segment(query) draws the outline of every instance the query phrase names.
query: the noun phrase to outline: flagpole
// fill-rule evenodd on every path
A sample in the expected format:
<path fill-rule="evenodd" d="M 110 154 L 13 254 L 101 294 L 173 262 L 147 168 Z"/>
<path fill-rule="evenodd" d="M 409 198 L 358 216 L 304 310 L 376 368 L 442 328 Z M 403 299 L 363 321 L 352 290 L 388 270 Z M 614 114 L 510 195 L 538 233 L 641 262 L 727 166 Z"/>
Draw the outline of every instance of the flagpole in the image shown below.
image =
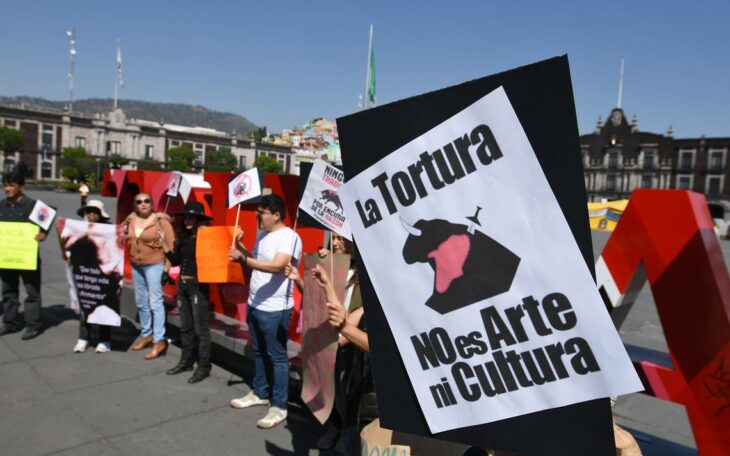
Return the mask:
<path fill-rule="evenodd" d="M 114 92 L 113 109 L 117 108 L 118 93 L 119 75 L 119 52 L 120 54 L 119 45 L 119 39 L 117 39 L 117 52 L 115 56 L 115 79 Z"/>
<path fill-rule="evenodd" d="M 374 25 L 370 24 L 370 34 L 368 50 L 367 57 L 365 91 L 364 93 L 365 95 L 363 106 L 363 109 L 368 109 L 372 106 L 369 105 L 368 94 L 369 84 L 370 86 L 371 70 L 370 66 L 373 38 L 373 26 Z"/>
<path fill-rule="evenodd" d="M 237 206 L 236 218 L 235 220 L 233 237 L 231 245 L 231 248 L 233 248 L 235 244 L 237 233 L 239 218 L 241 205 L 240 202 Z"/>

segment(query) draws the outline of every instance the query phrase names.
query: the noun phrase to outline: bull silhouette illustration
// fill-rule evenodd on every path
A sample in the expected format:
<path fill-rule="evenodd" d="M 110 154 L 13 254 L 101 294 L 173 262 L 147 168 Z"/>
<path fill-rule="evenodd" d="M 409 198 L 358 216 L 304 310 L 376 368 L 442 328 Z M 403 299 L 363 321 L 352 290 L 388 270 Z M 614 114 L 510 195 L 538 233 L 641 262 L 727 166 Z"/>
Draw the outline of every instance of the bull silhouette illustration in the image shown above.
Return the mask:
<path fill-rule="evenodd" d="M 481 208 L 477 208 L 476 214 L 467 218 L 473 223 L 469 226 L 450 222 L 442 219 L 418 220 L 413 226 L 401 219 L 402 224 L 409 234 L 403 248 L 403 257 L 407 264 L 420 263 L 429 263 L 434 271 L 433 293 L 425 304 L 442 315 L 505 292 L 509 290 L 521 259 L 508 249 L 490 237 L 477 230 L 475 225 L 480 225 L 477 217 Z"/>
<path fill-rule="evenodd" d="M 327 189 L 322 191 L 320 199 L 324 201 L 324 206 L 328 203 L 334 204 L 334 208 L 339 212 L 342 212 L 342 205 L 339 197 L 336 192 Z"/>

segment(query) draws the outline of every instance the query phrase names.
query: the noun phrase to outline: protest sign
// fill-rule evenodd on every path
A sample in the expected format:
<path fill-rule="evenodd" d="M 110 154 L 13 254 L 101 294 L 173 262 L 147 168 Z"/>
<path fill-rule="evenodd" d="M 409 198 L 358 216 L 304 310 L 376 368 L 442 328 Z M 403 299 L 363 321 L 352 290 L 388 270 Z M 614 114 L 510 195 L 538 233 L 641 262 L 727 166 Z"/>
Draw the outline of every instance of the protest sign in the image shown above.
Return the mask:
<path fill-rule="evenodd" d="M 38 242 L 35 238 L 39 232 L 39 227 L 31 223 L 21 222 L 0 222 L 0 269 L 29 270 L 35 270 L 37 267 L 38 253 Z"/>
<path fill-rule="evenodd" d="M 171 173 L 170 179 L 168 187 L 166 194 L 171 197 L 176 197 L 179 191 L 182 179 L 182 174 L 176 171 Z"/>
<path fill-rule="evenodd" d="M 335 364 L 337 352 L 338 331 L 329 324 L 325 292 L 309 272 L 317 265 L 321 266 L 324 270 L 329 271 L 331 261 L 334 265 L 332 278 L 336 295 L 344 306 L 345 289 L 350 262 L 350 255 L 340 254 L 330 255 L 324 258 L 316 254 L 304 254 L 304 288 L 302 301 L 303 305 L 303 332 L 300 356 L 302 360 L 303 376 L 301 398 L 316 418 L 323 424 L 329 418 L 334 404 L 335 392 Z"/>
<path fill-rule="evenodd" d="M 117 225 L 95 223 L 59 218 L 56 223 L 70 294 L 70 306 L 80 311 L 87 323 L 114 326 L 121 326 L 120 307 L 124 262 L 124 238 Z"/>
<path fill-rule="evenodd" d="M 198 281 L 202 283 L 243 283 L 243 276 L 240 264 L 229 261 L 228 255 L 233 237 L 234 227 L 228 226 L 215 226 L 213 227 L 199 227 L 196 237 L 196 259 L 198 266 Z"/>
<path fill-rule="evenodd" d="M 497 448 L 530 454 L 607 455 L 615 453 L 607 395 L 642 389 L 591 280 L 593 269 L 582 168 L 567 60 L 561 57 L 337 119 L 347 182 L 339 192 L 360 252 L 359 273 L 369 334 L 379 334 L 369 339 L 380 414 L 383 426 L 412 434 L 429 435 L 482 448 Z"/>
<path fill-rule="evenodd" d="M 55 209 L 39 200 L 37 200 L 29 216 L 29 220 L 41 227 L 44 231 L 48 231 L 55 217 L 56 213 Z"/>
<path fill-rule="evenodd" d="M 210 189 L 211 187 L 209 183 L 205 181 L 204 176 L 200 174 L 190 173 L 181 173 L 181 177 L 180 184 L 178 190 L 181 197 L 184 203 L 187 203 L 188 199 L 193 188 L 205 188 Z"/>
<path fill-rule="evenodd" d="M 230 208 L 261 195 L 261 189 L 258 168 L 252 168 L 240 174 L 230 181 L 228 185 L 228 207 Z"/>
<path fill-rule="evenodd" d="M 300 202 L 299 207 L 317 221 L 333 231 L 352 241 L 352 235 L 339 197 L 337 193 L 344 181 L 344 173 L 340 170 L 322 160 L 318 159 L 314 164 L 309 175 L 303 195 Z"/>

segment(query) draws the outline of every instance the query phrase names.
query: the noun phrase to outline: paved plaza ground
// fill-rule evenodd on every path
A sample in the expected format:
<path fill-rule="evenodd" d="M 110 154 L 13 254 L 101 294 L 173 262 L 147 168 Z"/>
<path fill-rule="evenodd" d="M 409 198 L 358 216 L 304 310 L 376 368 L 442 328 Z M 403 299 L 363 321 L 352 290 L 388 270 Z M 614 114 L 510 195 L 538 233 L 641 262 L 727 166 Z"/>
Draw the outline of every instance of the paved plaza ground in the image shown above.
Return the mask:
<path fill-rule="evenodd" d="M 214 366 L 211 378 L 193 386 L 187 383 L 188 373 L 169 377 L 164 372 L 177 363 L 180 351 L 175 346 L 161 359 L 145 361 L 142 352 L 128 351 L 138 332 L 130 323 L 113 331 L 112 352 L 99 355 L 90 350 L 82 354 L 71 353 L 78 331 L 78 320 L 68 307 L 68 289 L 60 258 L 56 233 L 52 233 L 41 247 L 43 282 L 43 335 L 29 341 L 21 341 L 19 333 L 0 337 L 0 454 L 9 456 L 32 455 L 265 455 L 287 455 L 332 454 L 310 449 L 322 430 L 300 401 L 290 401 L 288 421 L 277 428 L 265 431 L 257 429 L 255 423 L 266 412 L 265 408 L 234 410 L 228 406 L 229 399 L 248 393 L 250 363 L 218 346 L 214 351 Z M 620 398 L 614 410 L 616 421 L 634 434 L 646 455 L 688 455 L 697 454 L 684 407 L 639 394 Z M 625 343 L 663 352 L 667 350 L 649 288 L 645 287 L 635 307 L 620 332 Z M 75 217 L 78 195 L 45 191 L 28 191 L 29 195 L 57 207 L 61 216 Z M 596 257 L 608 238 L 604 233 L 594 233 L 594 248 Z M 730 243 L 722 242 L 726 263 L 730 257 Z M 113 215 L 115 207 L 114 199 L 102 198 Z"/>

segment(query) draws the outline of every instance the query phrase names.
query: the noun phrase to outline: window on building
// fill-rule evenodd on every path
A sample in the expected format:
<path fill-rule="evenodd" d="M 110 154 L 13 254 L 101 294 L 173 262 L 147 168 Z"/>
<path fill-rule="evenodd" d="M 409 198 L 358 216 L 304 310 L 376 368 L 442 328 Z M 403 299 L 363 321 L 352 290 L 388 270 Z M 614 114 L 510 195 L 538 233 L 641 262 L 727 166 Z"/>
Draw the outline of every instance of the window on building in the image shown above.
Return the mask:
<path fill-rule="evenodd" d="M 721 192 L 721 178 L 719 177 L 710 177 L 708 180 L 708 185 L 707 194 L 710 195 L 719 195 Z"/>
<path fill-rule="evenodd" d="M 53 126 L 51 125 L 44 125 L 43 128 L 44 131 L 53 131 Z"/>
<path fill-rule="evenodd" d="M 643 164 L 643 168 L 647 170 L 650 170 L 654 168 L 655 164 L 655 154 L 654 150 L 645 150 L 644 153 Z"/>
<path fill-rule="evenodd" d="M 17 126 L 17 122 L 14 120 L 8 120 L 6 119 L 4 123 L 6 127 L 15 127 Z"/>
<path fill-rule="evenodd" d="M 119 141 L 107 141 L 106 148 L 107 155 L 108 154 L 117 155 L 121 155 L 121 142 Z"/>
<path fill-rule="evenodd" d="M 609 151 L 608 158 L 608 165 L 609 169 L 614 169 L 618 168 L 619 160 L 617 151 Z"/>
<path fill-rule="evenodd" d="M 611 174 L 608 174 L 606 180 L 606 191 L 612 192 L 616 190 L 616 176 Z"/>
<path fill-rule="evenodd" d="M 75 147 L 80 147 L 85 148 L 86 146 L 86 138 L 78 136 L 76 137 L 75 138 L 75 143 L 74 141 Z"/>
<path fill-rule="evenodd" d="M 690 188 L 690 177 L 688 176 L 680 176 L 678 180 L 678 189 L 683 190 L 689 190 Z"/>
<path fill-rule="evenodd" d="M 691 169 L 693 166 L 693 156 L 692 152 L 683 152 L 681 153 L 680 162 L 680 168 L 686 170 Z"/>
<path fill-rule="evenodd" d="M 723 151 L 712 151 L 710 155 L 709 168 L 713 170 L 719 170 L 723 168 Z"/>
<path fill-rule="evenodd" d="M 652 188 L 652 176 L 648 175 L 643 175 L 642 178 L 641 184 L 641 188 L 648 189 Z"/>
<path fill-rule="evenodd" d="M 152 159 L 154 151 L 154 147 L 155 146 L 147 144 L 149 145 L 145 145 L 145 157 L 144 155 L 145 160 L 149 160 Z"/>
<path fill-rule="evenodd" d="M 11 158 L 6 157 L 4 161 L 4 173 L 7 174 L 11 173 L 15 168 L 15 160 Z"/>
<path fill-rule="evenodd" d="M 42 135 L 42 144 L 48 146 L 52 146 L 53 140 L 53 134 L 51 133 L 44 132 Z"/>
<path fill-rule="evenodd" d="M 45 161 L 41 163 L 41 177 L 45 179 L 48 178 L 52 178 L 52 163 L 50 162 Z"/>
<path fill-rule="evenodd" d="M 239 156 L 239 168 L 244 169 L 246 168 L 247 164 L 247 157 L 245 156 Z"/>

